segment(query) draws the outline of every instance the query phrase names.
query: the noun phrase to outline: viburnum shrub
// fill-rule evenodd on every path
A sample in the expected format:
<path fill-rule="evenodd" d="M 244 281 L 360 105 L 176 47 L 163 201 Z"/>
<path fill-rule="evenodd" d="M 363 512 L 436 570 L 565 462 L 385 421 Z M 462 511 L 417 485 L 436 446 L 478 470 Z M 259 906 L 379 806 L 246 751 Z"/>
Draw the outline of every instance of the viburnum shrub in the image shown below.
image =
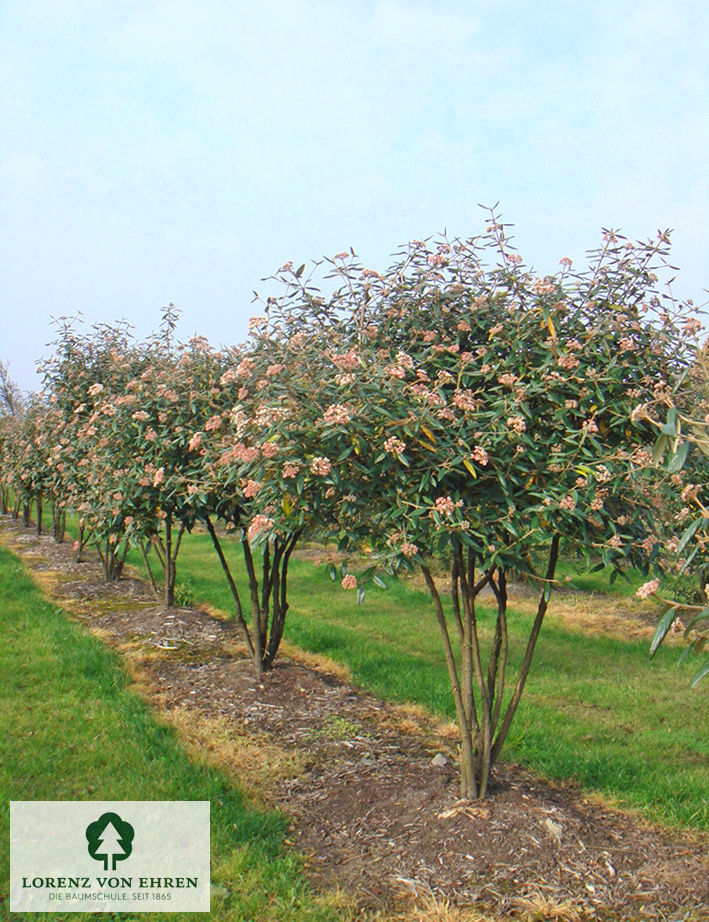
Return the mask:
<path fill-rule="evenodd" d="M 236 618 L 250 654 L 259 672 L 271 668 L 282 638 L 287 610 L 288 566 L 299 538 L 321 532 L 333 521 L 322 512 L 322 494 L 332 489 L 323 469 L 302 464 L 299 448 L 283 435 L 301 412 L 289 399 L 285 341 L 263 335 L 264 325 L 255 319 L 248 345 L 230 351 L 219 383 L 223 410 L 193 436 L 203 457 L 205 480 L 196 497 L 232 594 Z M 225 528 L 239 539 L 248 581 L 248 603 L 244 601 L 222 545 L 222 538 L 213 524 L 212 515 L 224 522 Z"/>
<path fill-rule="evenodd" d="M 53 433 L 51 428 L 49 408 L 39 397 L 35 396 L 26 403 L 21 415 L 13 418 L 8 424 L 8 453 L 5 466 L 8 487 L 13 491 L 18 507 L 22 508 L 24 523 L 29 526 L 31 505 L 35 503 L 37 516 L 37 533 L 42 534 L 42 496 L 48 485 L 50 446 Z"/>
<path fill-rule="evenodd" d="M 342 547 L 373 547 L 396 569 L 421 569 L 440 629 L 461 735 L 461 793 L 467 797 L 484 796 L 522 695 L 554 583 L 560 545 L 619 570 L 631 564 L 645 566 L 657 543 L 654 526 L 660 476 L 652 464 L 653 428 L 631 415 L 634 408 L 657 393 L 658 382 L 671 382 L 691 361 L 678 317 L 663 308 L 655 277 L 667 254 L 667 234 L 650 243 L 633 245 L 609 231 L 585 270 L 576 273 L 565 259 L 557 275 L 541 278 L 525 267 L 494 215 L 486 233 L 475 239 L 412 243 L 385 273 L 361 268 L 351 254 L 340 254 L 328 263 L 344 284 L 324 297 L 302 270 L 286 265 L 277 276 L 287 285 L 283 295 L 269 298 L 260 336 L 284 366 L 262 390 L 274 412 L 264 419 L 259 443 L 272 445 L 271 456 L 259 459 L 259 497 L 265 508 L 284 513 L 314 477 L 321 486 L 309 507 L 337 524 L 336 533 Z M 512 573 L 522 573 L 539 588 L 538 606 L 513 678 L 508 621 L 508 582 Z M 496 611 L 491 626 L 479 606 L 480 592 L 491 589 Z"/>
<path fill-rule="evenodd" d="M 89 334 L 78 333 L 71 322 L 62 322 L 53 357 L 44 366 L 44 385 L 61 417 L 58 459 L 66 485 L 70 505 L 79 517 L 82 546 L 85 536 L 93 541 L 101 560 L 107 582 L 118 579 L 122 571 L 129 544 L 126 533 L 131 498 L 128 467 L 130 460 L 124 450 L 126 437 L 116 422 L 117 406 L 126 393 L 127 382 L 134 376 L 136 363 L 140 361 L 126 325 L 96 325 Z"/>
<path fill-rule="evenodd" d="M 117 411 L 112 423 L 117 437 L 122 439 L 122 467 L 125 472 L 123 491 L 128 501 L 124 523 L 129 540 L 141 547 L 148 572 L 155 587 L 147 551 L 153 549 L 163 572 L 164 600 L 167 607 L 174 605 L 177 556 L 185 530 L 190 530 L 201 515 L 200 492 L 204 487 L 203 462 L 200 437 L 194 436 L 220 414 L 218 382 L 222 369 L 219 358 L 203 339 L 195 338 L 185 345 L 173 346 L 169 339 L 160 335 L 142 349 L 139 373 L 127 382 L 125 394 L 114 400 Z"/>

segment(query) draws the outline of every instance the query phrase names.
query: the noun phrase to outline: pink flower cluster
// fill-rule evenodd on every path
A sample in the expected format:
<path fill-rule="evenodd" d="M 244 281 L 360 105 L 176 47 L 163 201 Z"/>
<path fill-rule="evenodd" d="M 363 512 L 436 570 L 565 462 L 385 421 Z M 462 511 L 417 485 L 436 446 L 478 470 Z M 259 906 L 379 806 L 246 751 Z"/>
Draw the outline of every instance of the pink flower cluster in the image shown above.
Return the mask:
<path fill-rule="evenodd" d="M 636 596 L 644 601 L 659 590 L 660 584 L 658 579 L 653 579 L 642 585 L 636 592 Z"/>
<path fill-rule="evenodd" d="M 285 462 L 282 469 L 282 477 L 285 479 L 291 479 L 295 478 L 301 469 L 301 464 L 297 462 Z"/>
<path fill-rule="evenodd" d="M 334 365 L 342 371 L 352 371 L 360 367 L 362 363 L 359 354 L 353 349 L 352 349 L 345 353 L 332 355 L 331 359 Z"/>
<path fill-rule="evenodd" d="M 276 443 L 272 441 L 268 441 L 261 445 L 260 448 L 261 455 L 265 458 L 271 459 L 275 457 L 280 452 L 280 448 Z"/>
<path fill-rule="evenodd" d="M 526 430 L 526 423 L 523 417 L 517 416 L 511 416 L 506 421 L 507 428 L 518 434 L 520 434 Z"/>
<path fill-rule="evenodd" d="M 214 431 L 220 427 L 222 423 L 222 419 L 221 415 L 217 414 L 211 417 L 205 424 L 205 430 L 208 432 Z"/>
<path fill-rule="evenodd" d="M 327 476 L 330 472 L 332 468 L 331 461 L 326 457 L 315 457 L 311 462 L 309 471 L 317 476 Z"/>
<path fill-rule="evenodd" d="M 259 534 L 270 529 L 274 526 L 274 520 L 270 517 L 262 514 L 258 514 L 253 519 L 247 531 L 247 538 L 250 542 Z"/>
<path fill-rule="evenodd" d="M 340 404 L 333 404 L 328 406 L 323 415 L 324 422 L 330 425 L 344 425 L 351 421 L 351 413 L 347 406 Z"/>
<path fill-rule="evenodd" d="M 351 574 L 346 574 L 343 578 L 341 582 L 342 588 L 346 590 L 353 590 L 357 588 L 357 579 L 355 575 Z"/>
<path fill-rule="evenodd" d="M 455 406 L 466 411 L 475 411 L 477 408 L 477 402 L 470 391 L 460 391 L 454 395 L 453 402 Z"/>
<path fill-rule="evenodd" d="M 476 445 L 471 454 L 471 459 L 482 466 L 486 466 L 489 462 L 489 456 L 486 450 L 481 445 Z"/>
<path fill-rule="evenodd" d="M 558 365 L 567 370 L 573 370 L 579 366 L 580 362 L 573 354 L 563 354 L 558 359 Z"/>
<path fill-rule="evenodd" d="M 390 454 L 397 456 L 403 453 L 406 448 L 406 444 L 401 440 L 395 436 L 390 436 L 384 443 L 384 451 Z"/>
<path fill-rule="evenodd" d="M 452 516 L 456 508 L 457 507 L 462 505 L 462 501 L 455 502 L 449 495 L 444 497 L 438 497 L 431 508 L 430 514 L 438 513 L 440 515 L 449 517 Z"/>

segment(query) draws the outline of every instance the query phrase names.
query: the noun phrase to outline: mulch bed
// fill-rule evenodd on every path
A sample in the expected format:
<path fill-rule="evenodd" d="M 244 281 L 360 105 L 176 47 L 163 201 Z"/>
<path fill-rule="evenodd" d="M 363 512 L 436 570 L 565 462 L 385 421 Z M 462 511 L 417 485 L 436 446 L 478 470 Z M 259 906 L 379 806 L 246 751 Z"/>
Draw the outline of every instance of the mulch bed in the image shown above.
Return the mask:
<path fill-rule="evenodd" d="M 457 774 L 445 736 L 437 736 L 434 721 L 402 730 L 402 710 L 349 685 L 334 675 L 282 656 L 271 673 L 259 678 L 241 653 L 233 625 L 203 611 L 159 608 L 146 584 L 131 578 L 106 587 L 94 560 L 76 564 L 70 545 L 36 537 L 6 517 L 0 527 L 3 542 L 22 555 L 31 571 L 55 577 L 51 594 L 116 647 L 135 646 L 158 653 L 145 658 L 147 680 L 162 709 L 187 708 L 264 735 L 278 747 L 301 752 L 305 773 L 277 782 L 270 800 L 291 816 L 296 847 L 307 855 L 309 874 L 323 887 L 339 886 L 352 893 L 364 908 L 397 908 L 410 899 L 433 898 L 485 912 L 539 919 L 652 920 L 709 919 L 708 836 L 654 828 L 632 816 L 587 800 L 574 785 L 550 783 L 513 764 L 500 764 L 491 794 L 483 803 L 464 802 L 458 799 Z M 447 763 L 434 766 L 432 758 L 445 752 Z"/>

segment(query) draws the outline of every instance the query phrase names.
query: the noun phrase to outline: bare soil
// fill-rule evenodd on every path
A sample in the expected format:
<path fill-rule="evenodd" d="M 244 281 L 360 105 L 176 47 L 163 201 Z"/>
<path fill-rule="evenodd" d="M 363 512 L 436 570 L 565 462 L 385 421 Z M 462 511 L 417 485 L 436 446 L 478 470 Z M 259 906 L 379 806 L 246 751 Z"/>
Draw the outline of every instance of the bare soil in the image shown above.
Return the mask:
<path fill-rule="evenodd" d="M 207 730 L 218 720 L 293 757 L 283 759 L 292 769 L 270 780 L 264 799 L 292 817 L 292 842 L 306 857 L 307 872 L 319 887 L 343 887 L 364 910 L 395 912 L 428 899 L 430 905 L 472 911 L 496 918 L 591 920 L 709 920 L 709 836 L 654 827 L 587 797 L 574 785 L 550 783 L 513 764 L 500 764 L 490 796 L 482 803 L 460 801 L 451 731 L 420 710 L 391 705 L 350 685 L 335 668 L 313 667 L 313 659 L 281 656 L 271 673 L 257 677 L 229 620 L 201 610 L 160 608 L 147 585 L 131 577 L 106 586 L 95 559 L 76 564 L 71 546 L 33 535 L 6 517 L 0 522 L 0 537 L 9 548 L 19 553 L 40 584 L 67 610 L 140 667 L 140 688 L 164 718 L 187 712 Z M 431 760 L 442 753 L 448 761 L 437 767 Z"/>

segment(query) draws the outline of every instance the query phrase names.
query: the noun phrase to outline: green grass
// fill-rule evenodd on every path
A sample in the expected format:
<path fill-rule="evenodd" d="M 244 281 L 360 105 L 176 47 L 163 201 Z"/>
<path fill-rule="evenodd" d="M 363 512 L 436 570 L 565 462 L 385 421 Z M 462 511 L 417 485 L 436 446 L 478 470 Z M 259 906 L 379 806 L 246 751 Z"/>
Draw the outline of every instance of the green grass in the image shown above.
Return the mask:
<path fill-rule="evenodd" d="M 504 755 L 552 778 L 576 780 L 588 790 L 601 792 L 623 805 L 639 809 L 646 818 L 673 825 L 709 828 L 709 743 L 705 734 L 708 682 L 690 691 L 688 684 L 695 667 L 692 662 L 677 667 L 677 650 L 662 648 L 651 661 L 646 640 L 619 640 L 603 635 L 588 636 L 552 618 L 544 625 L 524 695 Z M 404 582 L 390 582 L 388 590 L 369 588 L 364 606 L 358 607 L 354 595 L 330 580 L 326 567 L 295 559 L 291 563 L 286 638 L 306 650 L 324 654 L 349 668 L 358 684 L 390 700 L 418 703 L 446 719 L 455 717 L 437 626 L 428 594 Z M 231 598 L 207 535 L 195 534 L 185 539 L 178 564 L 178 580 L 188 580 L 195 598 L 231 612 Z M 510 677 L 520 663 L 522 646 L 530 626 L 530 616 L 513 610 L 510 614 L 511 637 L 515 645 L 511 658 Z M 482 635 L 490 637 L 493 613 L 482 611 Z M 238 547 L 232 545 L 228 550 L 236 572 L 241 573 Z M 602 586 L 603 574 L 585 574 L 595 592 Z M 613 591 L 631 596 L 634 587 L 617 581 Z M 608 596 L 609 611 L 618 596 Z"/>
<path fill-rule="evenodd" d="M 277 814 L 248 809 L 240 792 L 218 771 L 190 761 L 172 729 L 158 723 L 133 691 L 117 657 L 41 595 L 17 559 L 0 547 L 0 591 L 2 599 L 0 631 L 0 837 L 6 846 L 0 851 L 0 907 L 7 899 L 9 872 L 9 800 L 211 800 L 212 879 L 224 892 L 212 900 L 211 918 L 225 922 L 328 922 L 351 917 L 311 892 L 304 879 L 298 859 L 284 847 L 285 819 Z M 61 914 L 62 919 L 129 918 L 129 914 Z M 151 918 L 188 919 L 191 913 L 158 914 Z M 41 918 L 40 914 L 23 914 L 23 918 Z"/>
<path fill-rule="evenodd" d="M 593 567 L 587 568 L 583 560 L 570 557 L 559 561 L 556 570 L 556 578 L 561 581 L 568 577 L 570 587 L 586 592 L 618 597 L 623 596 L 634 596 L 637 589 L 652 577 L 632 568 L 627 573 L 618 576 L 611 582 L 612 571 L 608 568 L 594 571 Z"/>

